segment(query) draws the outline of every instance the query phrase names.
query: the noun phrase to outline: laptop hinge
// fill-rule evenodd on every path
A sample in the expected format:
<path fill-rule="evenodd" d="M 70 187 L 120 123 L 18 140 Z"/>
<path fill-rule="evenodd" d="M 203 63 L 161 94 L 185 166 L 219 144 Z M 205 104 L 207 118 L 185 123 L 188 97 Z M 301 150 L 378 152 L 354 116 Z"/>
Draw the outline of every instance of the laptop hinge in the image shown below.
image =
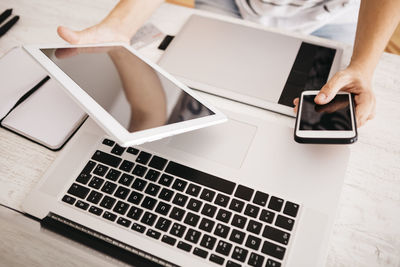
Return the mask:
<path fill-rule="evenodd" d="M 117 259 L 126 263 L 137 266 L 157 266 L 174 267 L 178 265 L 169 262 L 158 257 L 119 241 L 115 239 L 79 224 L 53 213 L 49 213 L 41 222 L 41 225 L 45 228 L 72 239 L 97 250 Z"/>

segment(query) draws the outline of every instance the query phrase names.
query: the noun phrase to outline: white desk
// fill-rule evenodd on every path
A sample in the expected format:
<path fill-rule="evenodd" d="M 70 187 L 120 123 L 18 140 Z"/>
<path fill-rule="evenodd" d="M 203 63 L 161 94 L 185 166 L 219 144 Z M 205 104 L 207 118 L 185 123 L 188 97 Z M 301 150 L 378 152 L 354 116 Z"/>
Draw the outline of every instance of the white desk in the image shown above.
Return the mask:
<path fill-rule="evenodd" d="M 400 56 L 384 54 L 375 73 L 374 86 L 377 98 L 377 117 L 359 130 L 359 141 L 351 147 L 351 156 L 341 198 L 340 206 L 331 240 L 327 266 L 400 266 L 400 105 Z M 0 208 L 0 265 L 26 265 L 34 263 L 47 266 L 62 265 L 96 265 L 107 266 L 119 263 L 98 253 L 58 236 L 39 229 L 38 223 L 6 208 Z M 1 0 L 0 11 L 12 7 L 21 18 L 14 28 L 0 39 L 0 56 L 14 46 L 30 43 L 63 43 L 56 35 L 56 26 L 67 25 L 79 29 L 89 26 L 103 18 L 117 1 L 111 0 L 73 0 L 67 1 L 55 0 L 51 1 L 41 0 Z M 0 203 L 18 210 L 23 199 L 58 155 L 0 128 Z M 152 16 L 151 21 L 167 34 L 175 34 L 189 15 L 196 11 L 165 4 Z M 243 112 L 251 112 L 286 125 L 293 125 L 294 121 L 290 118 L 252 107 L 244 107 Z M 155 44 L 140 51 L 153 60 L 158 59 L 162 52 L 155 50 Z M 351 51 L 349 47 L 344 56 L 344 64 L 348 62 Z M 210 101 L 222 101 L 207 95 Z"/>

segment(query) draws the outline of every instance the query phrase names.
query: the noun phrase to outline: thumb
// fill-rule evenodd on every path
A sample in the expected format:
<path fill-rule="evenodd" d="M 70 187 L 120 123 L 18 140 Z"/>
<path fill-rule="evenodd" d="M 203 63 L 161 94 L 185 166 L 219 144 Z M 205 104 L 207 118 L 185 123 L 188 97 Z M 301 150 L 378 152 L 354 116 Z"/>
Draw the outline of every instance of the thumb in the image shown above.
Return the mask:
<path fill-rule="evenodd" d="M 68 28 L 63 26 L 59 26 L 57 29 L 57 32 L 60 37 L 66 41 L 71 44 L 78 44 L 80 40 L 80 35 L 78 31 L 74 31 Z"/>
<path fill-rule="evenodd" d="M 329 103 L 335 96 L 337 92 L 347 84 L 347 80 L 344 76 L 339 73 L 337 73 L 323 86 L 318 94 L 314 99 L 315 103 L 321 105 Z"/>

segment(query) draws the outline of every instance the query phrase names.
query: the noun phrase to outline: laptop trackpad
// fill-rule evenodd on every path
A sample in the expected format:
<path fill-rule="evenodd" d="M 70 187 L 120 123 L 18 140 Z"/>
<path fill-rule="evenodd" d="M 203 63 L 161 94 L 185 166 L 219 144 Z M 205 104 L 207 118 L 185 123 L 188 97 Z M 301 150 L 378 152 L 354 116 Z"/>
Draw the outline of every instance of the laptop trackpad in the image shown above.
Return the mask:
<path fill-rule="evenodd" d="M 169 146 L 194 155 L 223 164 L 229 167 L 238 169 L 240 168 L 247 153 L 251 143 L 257 131 L 257 127 L 253 125 L 230 118 L 228 122 L 218 125 L 205 128 L 175 136 L 170 138 Z"/>

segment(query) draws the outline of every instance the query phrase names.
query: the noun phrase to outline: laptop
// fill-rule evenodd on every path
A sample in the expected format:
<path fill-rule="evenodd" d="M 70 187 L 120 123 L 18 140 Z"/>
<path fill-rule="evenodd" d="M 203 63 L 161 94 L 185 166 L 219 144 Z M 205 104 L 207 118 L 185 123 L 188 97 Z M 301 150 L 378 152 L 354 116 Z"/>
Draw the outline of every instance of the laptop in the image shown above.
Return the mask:
<path fill-rule="evenodd" d="M 325 258 L 349 156 L 349 149 L 345 146 L 303 145 L 293 142 L 293 129 L 262 118 L 254 107 L 251 113 L 245 105 L 230 100 L 214 97 L 215 103 L 229 119 L 224 123 L 134 146 L 122 147 L 105 131 L 103 125 L 89 118 L 60 153 L 55 161 L 23 203 L 23 210 L 28 214 L 41 220 L 43 225 L 85 240 L 96 248 L 132 265 L 151 266 L 323 266 Z M 187 103 L 193 111 L 197 110 L 193 104 Z M 98 72 L 99 78 L 106 73 Z"/>
<path fill-rule="evenodd" d="M 292 100 L 300 95 L 303 90 L 319 90 L 333 74 L 339 70 L 343 49 L 339 44 L 320 40 L 310 41 L 303 36 L 291 33 L 284 34 L 275 30 L 251 23 L 246 23 L 242 20 L 227 18 L 216 18 L 197 15 L 192 15 L 168 46 L 159 63 L 159 65 L 190 87 L 199 90 L 294 117 Z"/>

